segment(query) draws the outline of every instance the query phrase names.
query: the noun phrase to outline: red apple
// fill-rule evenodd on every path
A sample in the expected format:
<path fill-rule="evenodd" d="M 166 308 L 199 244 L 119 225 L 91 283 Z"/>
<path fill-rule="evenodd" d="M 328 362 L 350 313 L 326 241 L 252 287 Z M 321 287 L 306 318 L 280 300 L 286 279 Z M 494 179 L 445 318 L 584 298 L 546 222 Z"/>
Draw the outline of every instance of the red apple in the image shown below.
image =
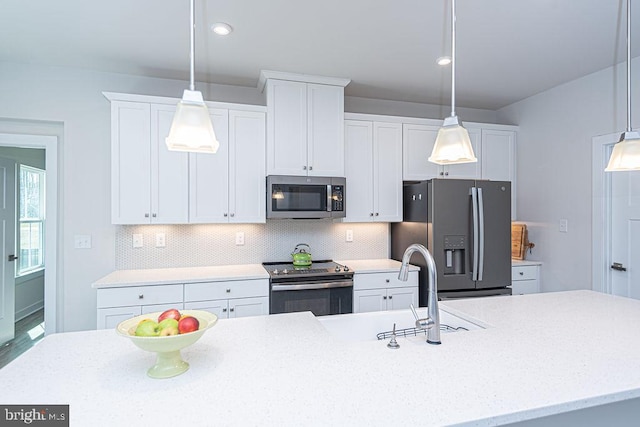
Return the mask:
<path fill-rule="evenodd" d="M 160 314 L 158 318 L 158 323 L 163 321 L 163 320 L 168 318 L 170 319 L 174 319 L 177 321 L 179 321 L 181 317 L 181 313 L 176 309 L 169 309 Z"/>
<path fill-rule="evenodd" d="M 178 324 L 178 328 L 181 335 L 182 334 L 187 333 L 195 331 L 199 329 L 199 323 L 198 319 L 192 316 L 186 315 L 181 318 Z"/>

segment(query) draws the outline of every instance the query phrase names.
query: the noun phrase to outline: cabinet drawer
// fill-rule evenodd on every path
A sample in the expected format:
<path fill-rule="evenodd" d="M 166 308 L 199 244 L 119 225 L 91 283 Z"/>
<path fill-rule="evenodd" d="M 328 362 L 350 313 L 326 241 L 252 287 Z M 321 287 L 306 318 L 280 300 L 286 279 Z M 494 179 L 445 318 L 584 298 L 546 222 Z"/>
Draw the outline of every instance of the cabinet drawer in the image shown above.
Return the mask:
<path fill-rule="evenodd" d="M 367 289 L 376 289 L 417 286 L 418 284 L 418 271 L 410 271 L 408 279 L 406 282 L 398 280 L 398 271 L 392 271 L 394 272 L 382 273 L 356 273 L 354 276 L 354 290 Z"/>
<path fill-rule="evenodd" d="M 144 305 L 160 304 L 182 303 L 183 299 L 183 285 L 178 284 L 176 285 L 159 285 L 143 286 L 127 287 L 104 289 L 99 289 L 97 293 L 97 308 Z"/>
<path fill-rule="evenodd" d="M 538 267 L 534 265 L 535 266 L 512 266 L 512 281 L 527 280 L 533 280 L 537 279 L 537 271 Z"/>
<path fill-rule="evenodd" d="M 235 298 L 258 297 L 265 297 L 269 295 L 269 284 L 268 279 L 260 279 L 256 280 L 244 280 L 232 281 L 210 282 L 192 283 L 186 284 L 184 292 L 185 302 Z"/>
<path fill-rule="evenodd" d="M 539 293 L 538 284 L 538 280 L 520 280 L 518 281 L 514 281 L 511 286 L 513 295 L 519 295 L 535 293 Z"/>

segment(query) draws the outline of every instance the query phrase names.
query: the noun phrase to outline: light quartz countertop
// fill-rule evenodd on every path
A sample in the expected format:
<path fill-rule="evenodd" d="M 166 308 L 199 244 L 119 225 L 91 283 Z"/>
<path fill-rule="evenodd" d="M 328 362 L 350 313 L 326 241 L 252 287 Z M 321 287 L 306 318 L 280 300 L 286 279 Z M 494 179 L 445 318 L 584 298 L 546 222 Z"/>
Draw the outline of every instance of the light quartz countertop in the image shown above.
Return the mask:
<path fill-rule="evenodd" d="M 390 259 L 365 259 L 363 260 L 336 260 L 337 263 L 348 266 L 350 270 L 356 273 L 375 273 L 399 271 L 400 270 L 401 262 Z M 418 266 L 410 266 L 410 271 L 419 270 Z"/>
<path fill-rule="evenodd" d="M 542 261 L 522 260 L 516 260 L 512 259 L 512 266 L 535 266 L 542 265 Z"/>
<path fill-rule="evenodd" d="M 139 285 L 156 285 L 180 283 L 187 283 L 213 281 L 241 280 L 258 279 L 268 279 L 269 275 L 261 264 L 245 264 L 241 265 L 213 266 L 149 269 L 117 270 L 100 279 L 91 285 L 95 289 Z"/>
<path fill-rule="evenodd" d="M 75 332 L 50 335 L 0 371 L 0 401 L 4 404 L 69 404 L 72 426 L 170 425 L 279 426 L 495 425 L 531 419 L 640 397 L 640 301 L 586 291 L 565 292 L 446 301 L 440 308 L 492 325 L 488 329 L 443 334 L 441 346 L 400 339 L 401 349 L 388 350 L 386 341 L 344 342 L 329 334 L 322 324 L 309 312 L 221 320 L 197 342 L 181 352 L 191 369 L 179 376 L 162 380 L 147 378 L 145 371 L 156 359 L 111 330 Z"/>

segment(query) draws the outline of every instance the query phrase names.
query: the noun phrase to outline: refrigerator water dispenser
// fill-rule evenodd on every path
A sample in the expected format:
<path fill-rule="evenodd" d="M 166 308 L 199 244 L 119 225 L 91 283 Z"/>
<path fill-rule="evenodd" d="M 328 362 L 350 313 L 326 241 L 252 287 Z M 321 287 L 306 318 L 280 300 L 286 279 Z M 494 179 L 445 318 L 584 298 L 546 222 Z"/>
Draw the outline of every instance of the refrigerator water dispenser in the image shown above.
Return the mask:
<path fill-rule="evenodd" d="M 465 258 L 466 240 L 464 235 L 448 235 L 444 237 L 444 243 L 443 248 L 445 252 L 445 267 L 443 273 L 444 275 L 465 274 L 465 264 L 464 262 Z"/>

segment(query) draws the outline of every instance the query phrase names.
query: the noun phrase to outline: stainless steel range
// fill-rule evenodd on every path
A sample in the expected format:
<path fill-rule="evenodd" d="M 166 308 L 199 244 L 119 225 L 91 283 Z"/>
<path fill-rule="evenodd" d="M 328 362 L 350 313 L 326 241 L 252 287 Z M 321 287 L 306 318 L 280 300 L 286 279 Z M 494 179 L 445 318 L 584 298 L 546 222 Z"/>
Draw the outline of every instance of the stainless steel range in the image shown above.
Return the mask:
<path fill-rule="evenodd" d="M 304 267 L 295 266 L 291 263 L 262 263 L 270 276 L 270 314 L 306 311 L 310 311 L 316 316 L 351 313 L 353 309 L 353 273 L 348 267 L 329 260 L 313 262 L 310 266 Z"/>

